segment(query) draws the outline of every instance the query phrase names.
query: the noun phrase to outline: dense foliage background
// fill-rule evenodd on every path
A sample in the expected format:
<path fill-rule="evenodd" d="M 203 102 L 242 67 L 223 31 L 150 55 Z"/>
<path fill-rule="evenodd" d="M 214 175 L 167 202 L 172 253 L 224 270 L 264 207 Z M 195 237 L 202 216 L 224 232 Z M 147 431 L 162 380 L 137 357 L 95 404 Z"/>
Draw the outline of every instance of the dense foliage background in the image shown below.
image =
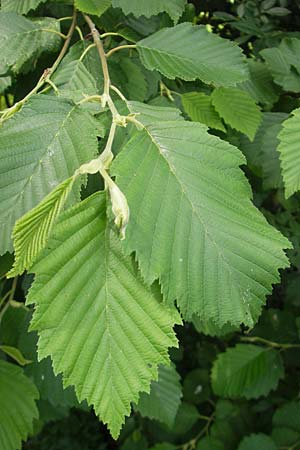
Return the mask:
<path fill-rule="evenodd" d="M 207 25 L 208 30 L 238 44 L 249 59 L 250 79 L 242 83 L 225 98 L 211 95 L 211 88 L 200 81 L 172 80 L 144 68 L 129 48 L 116 53 L 110 64 L 111 77 L 127 98 L 159 106 L 177 106 L 186 118 L 205 123 L 212 133 L 237 146 L 248 159 L 243 169 L 252 187 L 254 202 L 270 223 L 282 232 L 293 244 L 294 248 L 287 251 L 292 266 L 281 271 L 281 282 L 275 286 L 257 323 L 252 329 L 227 324 L 223 328 L 196 318 L 176 327 L 180 347 L 169 350 L 173 366 L 161 371 L 158 383 L 153 382 L 150 398 L 146 393 L 127 420 L 116 442 L 85 402 L 79 404 L 71 386 L 63 391 L 61 377 L 54 376 L 50 358 L 37 362 L 37 333 L 27 331 L 33 309 L 23 304 L 34 275 L 26 274 L 8 280 L 5 275 L 12 268 L 13 256 L 9 252 L 0 257 L 1 292 L 0 358 L 23 366 L 25 375 L 34 382 L 39 392 L 38 407 L 39 417 L 34 419 L 33 432 L 21 448 L 33 450 L 96 450 L 112 449 L 131 450 L 193 450 L 300 450 L 300 250 L 300 197 L 298 192 L 286 198 L 277 148 L 282 124 L 300 104 L 300 5 L 298 0 L 243 0 L 237 1 L 201 0 L 187 3 L 179 22 Z M 133 43 L 164 27 L 172 27 L 172 20 L 166 12 L 147 18 L 124 13 L 121 9 L 109 8 L 101 15 L 93 17 L 100 32 L 119 32 L 119 36 L 107 36 L 104 41 L 105 49 Z M 20 100 L 33 89 L 46 66 L 50 68 L 60 49 L 48 42 L 53 52 L 45 52 L 14 74 L 0 75 L 0 108 L 4 110 Z M 50 1 L 39 3 L 37 8 L 26 13 L 30 17 L 72 17 L 72 1 Z M 86 197 L 102 187 L 101 181 L 92 174 L 81 196 Z M 87 42 L 91 42 L 90 31 L 83 18 L 78 17 L 79 31 Z M 300 171 L 300 115 L 298 110 L 298 165 Z M 59 78 L 58 70 L 56 86 L 62 90 L 68 79 Z M 67 34 L 70 25 L 67 21 L 61 21 L 61 32 Z M 0 410 L 0 433 L 5 413 Z M 117 138 L 119 143 L 126 139 L 121 131 Z M 14 385 L 3 387 L 5 395 Z M 79 35 L 73 35 L 72 44 L 77 41 Z M 2 8 L 7 8 L 8 1 L 2 1 Z M 106 126 L 107 117 L 101 121 Z"/>

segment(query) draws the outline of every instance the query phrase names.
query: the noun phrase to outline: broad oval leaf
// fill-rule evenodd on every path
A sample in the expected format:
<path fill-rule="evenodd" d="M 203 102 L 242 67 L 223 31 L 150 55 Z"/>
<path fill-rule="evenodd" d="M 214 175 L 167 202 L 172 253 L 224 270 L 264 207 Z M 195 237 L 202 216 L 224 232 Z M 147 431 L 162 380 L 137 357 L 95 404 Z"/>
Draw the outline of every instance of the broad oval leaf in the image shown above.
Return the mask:
<path fill-rule="evenodd" d="M 219 37 L 211 33 L 203 26 L 193 26 L 189 23 L 183 23 L 171 28 L 166 28 L 161 30 L 138 42 L 137 47 L 141 59 L 145 67 L 151 70 L 157 70 L 169 79 L 180 78 L 187 81 L 200 79 L 206 83 L 220 85 L 231 86 L 248 78 L 247 66 L 244 61 L 241 51 L 238 46 L 229 41 Z"/>
<path fill-rule="evenodd" d="M 144 278 L 148 284 L 159 278 L 166 303 L 171 304 L 176 300 L 184 316 L 189 319 L 196 313 L 203 320 L 213 320 L 219 327 L 229 322 L 237 326 L 242 322 L 250 326 L 256 321 L 266 294 L 270 292 L 272 284 L 279 281 L 278 268 L 288 267 L 288 261 L 282 249 L 291 247 L 289 241 L 267 223 L 264 217 L 252 204 L 250 187 L 239 166 L 246 161 L 238 149 L 208 133 L 203 125 L 182 121 L 147 124 L 142 131 L 136 133 L 117 156 L 112 169 L 117 178 L 117 183 L 126 196 L 130 210 L 130 219 L 126 232 L 125 248 L 128 253 L 135 252 Z"/>
<path fill-rule="evenodd" d="M 278 351 L 269 348 L 248 344 L 238 344 L 233 348 L 229 348 L 223 353 L 219 354 L 212 368 L 212 386 L 215 394 L 225 397 L 234 398 L 244 397 L 248 399 L 256 398 L 267 395 L 271 390 L 276 389 L 279 381 L 284 375 L 284 369 L 281 356 Z"/>
<path fill-rule="evenodd" d="M 151 380 L 157 379 L 158 364 L 169 364 L 168 347 L 178 345 L 172 326 L 180 321 L 179 315 L 163 306 L 141 280 L 131 259 L 123 256 L 119 239 L 107 222 L 106 211 L 105 193 L 97 193 L 64 213 L 54 228 L 46 249 L 32 269 L 36 276 L 28 297 L 28 303 L 35 303 L 36 307 L 31 327 L 39 332 L 38 354 L 40 358 L 51 356 L 55 373 L 63 373 L 64 386 L 74 385 L 79 401 L 85 399 L 94 406 L 95 411 L 108 426 L 113 436 L 117 437 L 125 417 L 131 410 L 131 402 L 137 403 L 140 391 L 149 392 Z"/>
<path fill-rule="evenodd" d="M 28 435 L 33 432 L 33 420 L 38 418 L 38 412 L 35 401 L 39 396 L 37 389 L 30 379 L 25 376 L 22 369 L 16 365 L 0 360 L 0 444 L 1 450 L 21 450 L 21 441 L 27 439 Z"/>

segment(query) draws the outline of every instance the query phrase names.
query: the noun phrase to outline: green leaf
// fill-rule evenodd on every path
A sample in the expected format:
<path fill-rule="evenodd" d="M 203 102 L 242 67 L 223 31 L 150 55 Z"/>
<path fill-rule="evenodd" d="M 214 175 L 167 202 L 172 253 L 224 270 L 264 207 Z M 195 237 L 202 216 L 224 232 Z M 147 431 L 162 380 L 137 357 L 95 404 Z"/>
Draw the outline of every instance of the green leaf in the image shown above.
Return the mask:
<path fill-rule="evenodd" d="M 199 441 L 197 446 L 196 449 L 197 450 L 225 450 L 225 448 L 222 442 L 210 436 L 207 436 Z"/>
<path fill-rule="evenodd" d="M 32 315 L 28 310 L 20 325 L 18 322 L 19 333 L 17 346 L 21 349 L 23 354 L 33 362 L 24 368 L 24 372 L 29 378 L 33 380 L 40 394 L 40 400 L 45 401 L 53 406 L 53 407 L 66 408 L 79 405 L 75 393 L 74 389 L 71 385 L 66 389 L 63 388 L 62 377 L 61 375 L 56 376 L 54 375 L 50 357 L 42 360 L 38 361 L 37 347 L 38 337 L 36 332 L 28 332 L 28 328 Z M 9 323 L 11 328 L 15 323 Z M 15 316 L 15 310 L 11 313 Z"/>
<path fill-rule="evenodd" d="M 277 447 L 272 439 L 268 436 L 262 433 L 258 433 L 260 434 L 252 434 L 243 438 L 243 439 L 239 445 L 238 450 L 277 450 Z"/>
<path fill-rule="evenodd" d="M 250 59 L 247 62 L 249 70 L 249 79 L 238 85 L 238 88 L 243 90 L 249 94 L 257 103 L 261 103 L 267 105 L 273 105 L 278 99 L 278 87 L 274 83 L 270 72 L 267 67 L 265 63 Z"/>
<path fill-rule="evenodd" d="M 23 366 L 31 362 L 31 361 L 26 359 L 18 348 L 12 346 L 4 345 L 0 345 L 0 350 L 7 354 L 9 356 L 22 366 Z"/>
<path fill-rule="evenodd" d="M 225 324 L 221 327 L 220 327 L 215 323 L 211 320 L 207 320 L 205 321 L 201 320 L 201 317 L 195 315 L 192 321 L 197 331 L 206 335 L 214 337 L 220 337 L 238 330 L 236 329 L 238 328 L 233 326 L 229 323 Z"/>
<path fill-rule="evenodd" d="M 294 193 L 300 190 L 300 154 L 299 150 L 300 128 L 300 107 L 291 112 L 292 116 L 283 122 L 283 127 L 278 136 L 280 143 L 278 147 L 278 150 L 280 154 L 280 161 L 285 190 L 285 194 L 286 198 L 290 197 Z"/>
<path fill-rule="evenodd" d="M 126 15 L 131 14 L 137 17 L 144 16 L 148 18 L 154 15 L 156 15 L 162 12 L 167 12 L 169 16 L 170 16 L 174 23 L 177 23 L 185 8 L 186 0 L 124 0 L 112 0 L 113 7 L 117 8 L 121 8 Z"/>
<path fill-rule="evenodd" d="M 74 102 L 78 102 L 82 99 L 87 96 L 99 94 L 98 93 L 95 79 L 85 66 L 83 62 L 78 59 L 70 62 L 64 63 L 64 60 L 52 77 L 51 79 L 57 87 L 61 95 L 68 98 L 72 99 Z"/>
<path fill-rule="evenodd" d="M 299 402 L 293 401 L 286 403 L 276 410 L 273 417 L 272 421 L 274 426 L 279 427 L 284 427 L 289 428 L 295 431 L 300 432 L 300 406 Z"/>
<path fill-rule="evenodd" d="M 201 92 L 190 92 L 182 95 L 181 98 L 183 107 L 185 111 L 193 121 L 196 121 L 204 124 L 211 128 L 217 129 L 225 132 L 225 128 L 219 115 L 216 111 L 213 105 L 211 100 L 211 96 L 205 94 Z"/>
<path fill-rule="evenodd" d="M 13 364 L 0 360 L 0 444 L 1 450 L 21 450 L 21 441 L 26 439 L 33 430 L 33 419 L 38 418 L 38 411 L 36 407 L 35 401 L 38 397 L 38 391 L 32 382 L 23 374 L 23 370 L 19 367 Z"/>
<path fill-rule="evenodd" d="M 74 182 L 74 177 L 70 177 L 59 185 L 39 203 L 36 207 L 29 211 L 16 222 L 13 232 L 15 259 L 14 265 L 7 277 L 13 277 L 29 269 L 39 253 L 45 246 L 54 223 L 60 213 L 71 190 Z"/>
<path fill-rule="evenodd" d="M 95 411 L 108 426 L 114 438 L 118 436 L 124 417 L 130 413 L 130 403 L 138 401 L 140 391 L 149 392 L 151 380 L 157 378 L 157 365 L 169 363 L 168 347 L 178 345 L 172 328 L 175 323 L 180 323 L 180 318 L 174 310 L 170 311 L 157 301 L 152 292 L 144 285 L 131 259 L 123 256 L 119 239 L 107 224 L 105 194 L 97 193 L 64 213 L 55 226 L 47 247 L 32 269 L 36 276 L 27 301 L 36 305 L 31 327 L 39 332 L 38 354 L 40 359 L 51 356 L 55 373 L 63 373 L 64 386 L 74 385 L 79 400 L 87 399 L 88 403 L 94 405 Z"/>
<path fill-rule="evenodd" d="M 1 0 L 1 11 L 6 12 L 12 12 L 10 11 L 20 14 L 27 14 L 29 11 L 34 10 L 42 3 L 43 3 L 47 0 Z"/>
<path fill-rule="evenodd" d="M 271 112 L 264 112 L 262 115 L 262 120 L 261 124 L 258 129 L 253 142 L 250 142 L 249 138 L 244 135 L 240 135 L 239 140 L 240 140 L 239 147 L 245 155 L 247 160 L 248 165 L 253 166 L 257 168 L 262 168 L 264 162 L 268 157 L 268 152 L 264 150 L 263 143 L 265 134 L 269 128 L 282 122 L 287 116 L 285 113 Z"/>
<path fill-rule="evenodd" d="M 217 88 L 212 94 L 212 103 L 216 110 L 228 125 L 237 130 L 247 135 L 252 142 L 262 119 L 262 115 L 259 106 L 257 106 L 254 100 L 245 92 L 239 89 L 229 88 Z"/>
<path fill-rule="evenodd" d="M 211 398 L 210 379 L 209 371 L 206 369 L 195 369 L 190 371 L 184 379 L 183 388 L 183 394 L 185 401 L 198 405 L 206 402 Z"/>
<path fill-rule="evenodd" d="M 164 423 L 171 428 L 173 426 L 180 402 L 182 394 L 181 391 L 180 378 L 174 366 L 166 367 L 168 366 L 160 366 L 158 372 L 158 380 L 151 383 L 150 394 L 142 393 L 140 397 L 139 402 L 136 408 L 141 414 L 144 417 L 148 417 L 152 419 L 155 419 Z"/>
<path fill-rule="evenodd" d="M 272 16 L 276 16 L 280 17 L 289 15 L 292 12 L 288 9 L 283 7 L 275 7 L 268 10 L 267 13 L 268 14 Z"/>
<path fill-rule="evenodd" d="M 59 32 L 59 22 L 54 19 L 46 18 L 40 19 L 36 21 L 32 21 L 13 12 L 1 12 L 0 13 L 0 51 L 1 55 L 0 64 L 0 74 L 6 74 L 9 69 L 16 73 L 21 70 L 25 63 L 37 57 L 44 51 L 51 51 L 56 50 L 61 41 L 60 37 L 53 33 L 41 30 L 46 29 L 53 29 Z"/>
<path fill-rule="evenodd" d="M 284 427 L 275 427 L 272 429 L 272 433 L 271 435 L 273 440 L 279 448 L 284 447 L 289 448 L 291 445 L 293 450 L 299 450 L 299 446 L 298 444 L 295 448 L 294 445 L 295 444 L 299 443 L 300 433 L 295 431 L 290 428 Z"/>
<path fill-rule="evenodd" d="M 264 49 L 260 53 L 265 60 L 273 77 L 275 82 L 287 91 L 300 92 L 300 68 L 299 57 L 298 57 L 300 49 L 300 39 L 292 38 L 284 38 L 278 47 Z"/>
<path fill-rule="evenodd" d="M 210 430 L 210 435 L 214 438 L 226 444 L 226 450 L 236 450 L 239 442 L 244 434 L 248 433 L 252 423 L 252 418 L 253 416 L 249 407 L 245 403 L 239 402 L 234 403 L 223 399 L 217 399 L 215 410 L 215 418 Z"/>
<path fill-rule="evenodd" d="M 278 135 L 282 127 L 281 123 L 270 126 L 266 129 L 264 134 L 262 138 L 262 157 L 263 179 L 263 184 L 265 189 L 276 189 L 282 187 L 282 179 L 280 167 L 279 154 L 277 150 L 278 143 L 279 145 Z"/>
<path fill-rule="evenodd" d="M 194 80 L 198 78 L 205 82 L 210 84 L 231 86 L 248 78 L 247 67 L 246 66 L 240 49 L 231 42 L 207 31 L 206 27 L 202 26 L 193 26 L 189 23 L 183 23 L 174 27 L 163 29 L 138 42 L 137 47 L 141 60 L 145 67 L 151 70 L 157 70 L 165 76 L 171 79 L 180 78 L 187 81 Z"/>
<path fill-rule="evenodd" d="M 86 12 L 84 13 L 92 14 L 97 16 L 101 16 L 111 5 L 111 0 L 75 0 L 75 7 L 81 11 Z"/>
<path fill-rule="evenodd" d="M 195 406 L 186 402 L 182 402 L 179 407 L 178 411 L 173 428 L 171 432 L 180 437 L 184 435 L 196 424 L 199 419 L 199 412 Z"/>
<path fill-rule="evenodd" d="M 152 447 L 148 450 L 177 450 L 178 447 L 172 444 L 168 443 L 159 443 Z"/>
<path fill-rule="evenodd" d="M 15 223 L 21 216 L 34 207 L 61 182 L 72 176 L 75 170 L 82 164 L 92 159 L 98 151 L 98 125 L 93 117 L 72 103 L 65 99 L 52 96 L 39 95 L 31 98 L 21 111 L 4 123 L 0 130 L 1 179 L 0 184 L 0 207 L 1 253 L 12 249 L 10 236 Z M 72 198 L 78 197 L 79 189 L 79 184 Z"/>
<path fill-rule="evenodd" d="M 132 58 L 124 57 L 120 57 L 118 63 L 117 69 L 124 72 L 123 81 L 125 89 L 122 90 L 126 96 L 132 100 L 144 101 L 147 97 L 147 90 L 148 88 L 146 80 L 142 70 L 143 68 L 138 58 L 137 61 L 139 62 L 140 66 Z"/>
<path fill-rule="evenodd" d="M 271 284 L 279 280 L 277 267 L 285 267 L 289 264 L 281 247 L 289 247 L 290 243 L 268 224 L 262 215 L 252 204 L 250 188 L 239 166 L 244 163 L 244 158 L 238 149 L 208 133 L 205 126 L 196 123 L 177 121 L 148 123 L 145 128 L 134 135 L 118 155 L 113 164 L 112 171 L 117 177 L 117 183 L 126 197 L 130 208 L 130 219 L 126 232 L 124 247 L 128 254 L 135 252 L 143 275 L 148 284 L 159 278 L 166 303 L 172 305 L 176 298 L 182 314 L 188 319 L 197 313 L 204 321 L 213 320 L 219 327 L 229 322 L 236 326 L 243 322 L 251 326 L 257 319 L 266 294 L 271 291 Z"/>
<path fill-rule="evenodd" d="M 145 126 L 147 126 L 157 122 L 159 123 L 165 121 L 184 121 L 180 110 L 174 107 L 159 107 L 141 103 L 134 101 L 130 101 L 126 103 L 131 114 L 135 114 L 138 121 Z"/>
<path fill-rule="evenodd" d="M 140 430 L 134 430 L 132 434 L 128 437 L 126 439 L 123 445 L 119 446 L 119 450 L 148 450 L 148 443 L 146 437 L 142 434 Z"/>
<path fill-rule="evenodd" d="M 284 375 L 284 369 L 280 353 L 270 348 L 265 348 L 250 344 L 237 344 L 235 347 L 227 349 L 224 353 L 219 354 L 213 366 L 212 373 L 212 386 L 216 395 L 233 398 L 244 397 L 249 399 L 267 395 L 271 390 L 276 389 L 279 381 Z"/>

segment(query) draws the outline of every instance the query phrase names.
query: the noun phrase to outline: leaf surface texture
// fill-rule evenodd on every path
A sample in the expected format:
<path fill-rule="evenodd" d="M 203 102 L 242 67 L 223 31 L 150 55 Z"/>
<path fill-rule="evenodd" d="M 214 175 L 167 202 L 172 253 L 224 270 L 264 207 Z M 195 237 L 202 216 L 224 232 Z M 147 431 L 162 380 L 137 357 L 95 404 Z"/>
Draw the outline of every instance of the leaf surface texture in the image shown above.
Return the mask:
<path fill-rule="evenodd" d="M 83 163 L 92 159 L 98 151 L 98 133 L 97 125 L 93 117 L 66 99 L 43 95 L 32 97 L 19 113 L 4 123 L 0 130 L 0 155 L 1 159 L 0 180 L 0 215 L 1 245 L 0 254 L 12 248 L 10 236 L 14 225 L 17 219 L 34 207 L 51 191 L 61 182 L 73 175 L 74 171 Z"/>
<path fill-rule="evenodd" d="M 182 121 L 170 121 L 149 124 L 141 131 L 135 134 L 116 158 L 112 171 L 117 177 L 117 182 L 128 201 L 130 210 L 130 220 L 126 233 L 125 248 L 128 253 L 135 252 L 143 275 L 148 284 L 159 278 L 165 300 L 170 305 L 176 300 L 184 317 L 189 318 L 195 313 L 205 320 L 211 319 L 221 326 L 228 322 L 238 325 L 242 322 L 249 325 L 256 321 L 265 297 L 279 277 L 276 267 L 287 267 L 288 261 L 282 249 L 291 245 L 280 233 L 268 224 L 262 215 L 252 204 L 250 187 L 239 166 L 244 163 L 244 158 L 238 149 L 208 133 L 204 125 Z"/>
<path fill-rule="evenodd" d="M 153 70 L 157 70 L 168 78 L 173 79 L 177 77 L 187 81 L 194 80 L 198 78 L 206 83 L 218 85 L 231 86 L 248 78 L 247 68 L 240 49 L 228 41 L 208 32 L 204 26 L 193 26 L 188 23 L 183 23 L 171 28 L 165 28 L 138 42 L 137 43 L 137 48 L 142 61 L 146 68 Z"/>
<path fill-rule="evenodd" d="M 51 356 L 56 374 L 62 372 L 65 386 L 74 385 L 79 400 L 87 399 L 88 403 L 93 405 L 96 413 L 108 426 L 113 436 L 117 437 L 125 417 L 131 410 L 131 402 L 137 403 L 140 391 L 149 392 L 151 379 L 157 379 L 158 364 L 169 364 L 168 347 L 178 345 L 173 329 L 174 323 L 180 323 L 180 319 L 175 310 L 169 310 L 159 303 L 153 293 L 141 280 L 131 259 L 123 255 L 119 238 L 110 228 L 106 218 L 106 202 L 104 193 L 97 193 L 64 213 L 55 227 L 46 249 L 31 270 L 37 275 L 28 297 L 28 303 L 34 302 L 36 306 L 31 327 L 39 332 L 38 352 L 40 358 Z"/>

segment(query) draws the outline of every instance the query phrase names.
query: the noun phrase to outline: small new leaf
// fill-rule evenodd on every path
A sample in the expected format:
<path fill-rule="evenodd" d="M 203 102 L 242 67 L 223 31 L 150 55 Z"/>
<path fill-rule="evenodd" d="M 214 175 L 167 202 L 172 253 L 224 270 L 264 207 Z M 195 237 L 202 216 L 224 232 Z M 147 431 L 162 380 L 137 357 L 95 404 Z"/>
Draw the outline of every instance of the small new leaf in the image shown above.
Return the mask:
<path fill-rule="evenodd" d="M 13 277 L 29 269 L 37 256 L 44 247 L 51 231 L 54 223 L 63 207 L 68 196 L 72 188 L 75 177 L 70 177 L 58 186 L 49 194 L 38 205 L 23 216 L 16 222 L 13 232 L 15 259 L 14 266 L 6 277 Z"/>

